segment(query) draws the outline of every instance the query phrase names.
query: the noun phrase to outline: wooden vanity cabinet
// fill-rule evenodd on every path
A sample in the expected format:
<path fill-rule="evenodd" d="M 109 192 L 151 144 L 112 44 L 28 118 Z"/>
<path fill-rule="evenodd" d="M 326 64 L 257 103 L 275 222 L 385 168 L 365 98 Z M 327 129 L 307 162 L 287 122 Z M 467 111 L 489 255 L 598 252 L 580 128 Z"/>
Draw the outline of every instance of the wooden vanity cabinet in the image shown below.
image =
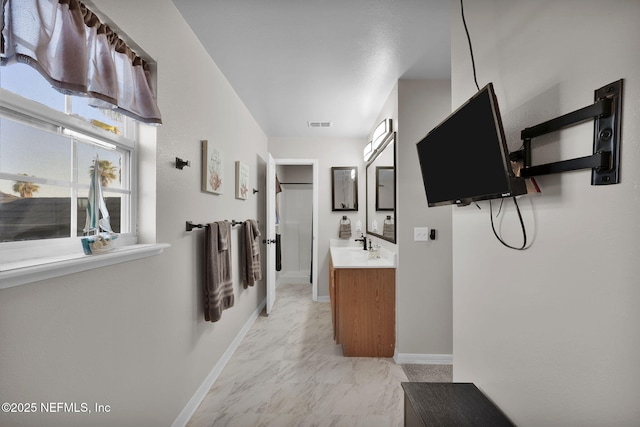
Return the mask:
<path fill-rule="evenodd" d="M 339 343 L 336 332 L 337 332 L 336 323 L 335 297 L 335 271 L 331 257 L 329 257 L 330 264 L 329 265 L 329 290 L 330 296 L 331 310 L 333 333 L 333 337 L 336 342 Z"/>
<path fill-rule="evenodd" d="M 351 357 L 390 357 L 394 356 L 395 340 L 395 268 L 334 268 L 330 260 L 330 276 L 329 285 L 333 323 L 334 337 L 337 343 L 342 345 L 344 355 Z"/>

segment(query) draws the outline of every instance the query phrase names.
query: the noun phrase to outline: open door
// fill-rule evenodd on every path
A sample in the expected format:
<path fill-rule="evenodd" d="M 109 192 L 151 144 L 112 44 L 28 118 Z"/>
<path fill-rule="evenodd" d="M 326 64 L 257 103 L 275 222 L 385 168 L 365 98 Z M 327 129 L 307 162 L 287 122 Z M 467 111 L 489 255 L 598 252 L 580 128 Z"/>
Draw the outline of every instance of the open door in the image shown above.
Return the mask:
<path fill-rule="evenodd" d="M 276 267 L 275 263 L 276 247 L 276 164 L 272 155 L 268 153 L 267 175 L 266 214 L 266 235 L 265 239 L 266 247 L 266 310 L 267 316 L 272 311 L 276 296 Z"/>

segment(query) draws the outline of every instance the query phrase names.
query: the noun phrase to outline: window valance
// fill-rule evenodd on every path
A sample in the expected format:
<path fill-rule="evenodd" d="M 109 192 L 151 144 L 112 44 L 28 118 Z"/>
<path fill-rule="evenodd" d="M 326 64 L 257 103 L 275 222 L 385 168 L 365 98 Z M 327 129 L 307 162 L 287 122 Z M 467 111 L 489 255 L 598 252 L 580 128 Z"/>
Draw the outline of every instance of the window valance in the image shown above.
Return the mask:
<path fill-rule="evenodd" d="M 153 124 L 161 124 L 161 117 L 151 85 L 149 64 L 135 53 L 117 34 L 82 3 L 76 0 L 3 0 L 2 44 L 0 56 L 3 66 L 16 62 L 23 62 L 35 68 L 58 90 L 67 94 L 91 97 L 93 106 L 113 109 L 142 122 Z"/>

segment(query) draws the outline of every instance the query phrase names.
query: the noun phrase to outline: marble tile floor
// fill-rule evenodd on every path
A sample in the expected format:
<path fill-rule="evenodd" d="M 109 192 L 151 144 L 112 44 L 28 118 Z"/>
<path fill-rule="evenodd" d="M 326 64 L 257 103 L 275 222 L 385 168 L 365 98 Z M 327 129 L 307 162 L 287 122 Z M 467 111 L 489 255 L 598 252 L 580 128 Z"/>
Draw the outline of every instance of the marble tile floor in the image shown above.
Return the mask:
<path fill-rule="evenodd" d="M 256 321 L 189 422 L 187 427 L 252 427 L 256 426 L 267 427 L 309 426 L 390 427 L 403 425 L 403 393 L 400 383 L 408 380 L 401 366 L 386 358 L 347 358 L 342 355 L 342 348 L 333 341 L 330 304 L 313 302 L 311 298 L 311 286 L 307 284 L 287 284 L 279 287 L 273 312 L 268 316 L 262 314 Z"/>

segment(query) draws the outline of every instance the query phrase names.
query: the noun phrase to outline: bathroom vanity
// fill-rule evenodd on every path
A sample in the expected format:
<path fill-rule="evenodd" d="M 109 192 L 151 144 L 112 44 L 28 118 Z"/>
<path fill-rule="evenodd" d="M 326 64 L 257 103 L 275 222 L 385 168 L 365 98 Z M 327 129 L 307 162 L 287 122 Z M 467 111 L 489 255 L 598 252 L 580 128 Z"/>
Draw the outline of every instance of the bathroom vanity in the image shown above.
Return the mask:
<path fill-rule="evenodd" d="M 396 265 L 395 254 L 383 248 L 379 249 L 379 258 L 371 259 L 368 251 L 359 246 L 341 246 L 330 244 L 330 270 L 329 285 L 334 337 L 337 343 L 342 345 L 344 355 L 351 357 L 390 357 L 394 356 L 395 340 L 395 272 Z"/>

